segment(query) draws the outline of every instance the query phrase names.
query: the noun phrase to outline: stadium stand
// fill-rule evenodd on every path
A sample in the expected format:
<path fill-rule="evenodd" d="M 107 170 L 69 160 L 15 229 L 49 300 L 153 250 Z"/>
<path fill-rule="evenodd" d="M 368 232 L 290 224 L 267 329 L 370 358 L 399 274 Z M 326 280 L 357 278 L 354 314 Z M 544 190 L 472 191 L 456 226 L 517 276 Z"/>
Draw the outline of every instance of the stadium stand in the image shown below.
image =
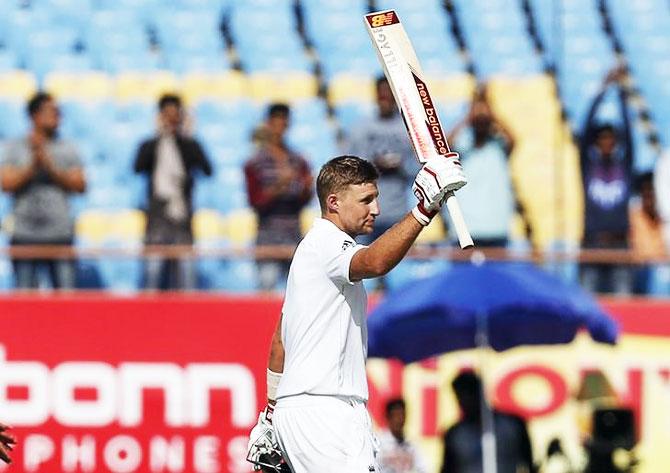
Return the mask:
<path fill-rule="evenodd" d="M 190 111 L 190 125 L 214 162 L 215 175 L 196 186 L 195 244 L 203 248 L 250 247 L 256 229 L 247 205 L 240 166 L 252 151 L 250 137 L 268 101 L 286 101 L 293 110 L 289 142 L 309 159 L 314 170 L 338 152 L 338 136 L 374 111 L 374 78 L 381 71 L 362 24 L 362 14 L 373 8 L 397 8 L 431 84 L 445 127 L 449 128 L 465 114 L 477 81 L 490 81 L 493 107 L 517 134 L 520 143 L 511 159 L 513 177 L 530 218 L 535 246 L 550 247 L 557 241 L 578 242 L 581 231 L 581 188 L 572 133 L 579 129 L 590 100 L 607 70 L 624 58 L 630 66 L 634 88 L 641 93 L 635 108 L 636 169 L 651 170 L 659 151 L 654 122 L 663 145 L 670 143 L 670 97 L 667 29 L 670 25 L 670 6 L 666 1 L 564 0 L 558 9 L 545 0 L 423 0 L 410 2 L 347 0 L 176 0 L 172 2 L 120 0 L 29 0 L 0 2 L 0 141 L 19 136 L 27 131 L 24 100 L 40 87 L 55 94 L 63 111 L 62 135 L 78 143 L 86 168 L 90 191 L 75 200 L 74 211 L 78 214 L 77 245 L 139 248 L 143 237 L 137 210 L 146 196 L 142 183 L 131 173 L 136 145 L 154 129 L 156 96 L 171 90 L 183 94 Z M 239 281 L 253 272 L 252 260 L 221 262 L 201 260 L 202 287 L 247 290 Z M 139 259 L 129 258 L 121 262 L 87 260 L 85 271 L 100 270 L 102 286 L 120 290 L 139 288 Z M 0 260 L 0 289 L 11 286 L 7 260 Z M 436 244 L 444 239 L 444 231 L 436 228 L 422 237 L 425 243 Z M 0 198 L 0 217 L 7 221 L 11 200 L 4 194 Z M 426 269 L 416 269 L 398 268 L 399 274 L 420 274 Z M 138 275 L 123 283 L 123 271 Z"/>

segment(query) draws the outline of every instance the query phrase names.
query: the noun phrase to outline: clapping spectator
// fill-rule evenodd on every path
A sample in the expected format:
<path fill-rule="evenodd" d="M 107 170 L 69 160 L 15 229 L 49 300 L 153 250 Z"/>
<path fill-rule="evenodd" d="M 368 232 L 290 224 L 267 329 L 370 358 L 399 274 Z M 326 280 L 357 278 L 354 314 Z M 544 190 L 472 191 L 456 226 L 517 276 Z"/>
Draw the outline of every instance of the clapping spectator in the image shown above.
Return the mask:
<path fill-rule="evenodd" d="M 297 245 L 301 237 L 300 213 L 312 197 L 313 178 L 308 162 L 286 144 L 285 135 L 289 127 L 290 109 L 286 104 L 276 103 L 269 106 L 264 125 L 255 132 L 258 150 L 245 164 L 244 169 L 249 203 L 256 213 L 258 221 L 257 245 Z M 274 258 L 257 259 L 259 279 L 258 284 L 261 290 L 273 290 L 278 282 L 286 279 L 290 263 L 288 259 Z"/>
<path fill-rule="evenodd" d="M 47 93 L 39 92 L 28 101 L 27 111 L 33 126 L 27 137 L 9 143 L 0 168 L 2 189 L 14 196 L 13 214 L 12 245 L 69 245 L 73 244 L 74 222 L 70 212 L 69 196 L 73 193 L 85 192 L 86 183 L 80 158 L 74 145 L 58 137 L 60 114 L 56 101 Z M 76 280 L 74 259 L 13 259 L 16 287 L 24 289 L 39 287 L 39 267 L 46 267 L 52 286 L 59 289 L 74 289 Z"/>
<path fill-rule="evenodd" d="M 145 243 L 151 245 L 191 245 L 193 241 L 191 222 L 193 213 L 192 196 L 198 170 L 208 176 L 212 174 L 212 167 L 200 144 L 183 131 L 184 115 L 181 99 L 174 95 L 163 95 L 159 101 L 159 129 L 157 135 L 141 144 L 138 150 L 134 166 L 135 172 L 145 174 L 149 180 L 147 220 Z M 187 259 L 173 260 L 157 257 L 152 257 L 147 260 L 145 276 L 145 286 L 149 289 L 192 289 L 196 287 L 196 276 L 193 262 Z"/>
<path fill-rule="evenodd" d="M 450 131 L 448 141 L 454 150 L 460 153 L 461 162 L 469 181 L 468 185 L 458 191 L 458 197 L 466 222 L 477 247 L 503 247 L 507 245 L 511 223 L 515 210 L 516 203 L 513 185 L 509 172 L 508 159 L 515 145 L 514 137 L 501 120 L 496 117 L 488 102 L 486 88 L 481 88 L 476 93 L 467 116 Z M 450 222 L 448 216 L 444 215 L 445 222 Z"/>
<path fill-rule="evenodd" d="M 628 113 L 626 89 L 621 85 L 626 73 L 620 68 L 616 68 L 607 75 L 601 90 L 592 103 L 579 141 L 581 168 L 585 200 L 584 228 L 583 247 L 589 249 L 627 249 L 629 245 L 628 238 L 630 227 L 628 208 L 633 182 L 633 146 L 630 123 Z M 591 291 L 610 292 L 621 294 L 630 294 L 632 287 L 632 275 L 629 267 L 613 264 L 588 264 L 581 265 L 580 274 L 582 285 Z M 616 87 L 621 121 L 621 125 L 618 129 L 613 123 L 600 123 L 597 114 L 610 87 Z"/>

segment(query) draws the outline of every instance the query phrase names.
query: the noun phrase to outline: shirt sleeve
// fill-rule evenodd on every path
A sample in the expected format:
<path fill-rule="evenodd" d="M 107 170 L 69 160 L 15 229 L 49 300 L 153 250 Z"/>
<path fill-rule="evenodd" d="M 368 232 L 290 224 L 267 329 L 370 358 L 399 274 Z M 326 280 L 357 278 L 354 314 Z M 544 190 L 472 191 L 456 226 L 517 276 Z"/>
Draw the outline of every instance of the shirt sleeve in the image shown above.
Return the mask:
<path fill-rule="evenodd" d="M 82 160 L 78 150 L 76 146 L 72 143 L 69 142 L 64 145 L 63 153 L 62 168 L 68 170 L 82 167 Z"/>
<path fill-rule="evenodd" d="M 22 167 L 27 164 L 23 158 L 21 151 L 21 147 L 14 143 L 8 143 L 4 148 L 0 162 L 0 166 L 15 167 Z"/>
<path fill-rule="evenodd" d="M 340 238 L 333 238 L 324 244 L 323 251 L 323 262 L 328 276 L 336 285 L 354 284 L 355 281 L 350 281 L 350 270 L 351 258 L 359 251 L 367 246 L 358 244 L 350 237 L 344 235 Z"/>

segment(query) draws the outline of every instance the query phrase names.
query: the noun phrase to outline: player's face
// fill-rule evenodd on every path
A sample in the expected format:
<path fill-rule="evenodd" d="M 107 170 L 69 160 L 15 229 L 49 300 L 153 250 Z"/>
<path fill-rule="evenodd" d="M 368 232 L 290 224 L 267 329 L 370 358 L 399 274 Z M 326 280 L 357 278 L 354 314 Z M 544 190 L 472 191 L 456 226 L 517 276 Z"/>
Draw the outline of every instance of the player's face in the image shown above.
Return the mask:
<path fill-rule="evenodd" d="M 362 183 L 364 184 L 350 185 L 344 190 L 338 193 L 339 207 L 339 218 L 345 232 L 352 236 L 372 233 L 376 217 L 380 214 L 378 199 L 379 194 L 376 183 Z"/>

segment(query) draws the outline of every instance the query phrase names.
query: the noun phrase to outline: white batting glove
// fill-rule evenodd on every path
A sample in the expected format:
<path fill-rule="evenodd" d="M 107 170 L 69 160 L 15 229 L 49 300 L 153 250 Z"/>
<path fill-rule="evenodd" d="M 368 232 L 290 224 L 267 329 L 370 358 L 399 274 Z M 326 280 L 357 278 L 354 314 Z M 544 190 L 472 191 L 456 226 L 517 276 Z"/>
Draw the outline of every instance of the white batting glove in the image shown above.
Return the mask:
<path fill-rule="evenodd" d="M 444 156 L 436 157 L 428 160 L 416 176 L 412 189 L 419 202 L 412 212 L 413 216 L 424 226 L 428 225 L 439 210 L 448 192 L 455 191 L 467 184 L 467 179 L 463 172 L 458 153 L 452 152 Z"/>

